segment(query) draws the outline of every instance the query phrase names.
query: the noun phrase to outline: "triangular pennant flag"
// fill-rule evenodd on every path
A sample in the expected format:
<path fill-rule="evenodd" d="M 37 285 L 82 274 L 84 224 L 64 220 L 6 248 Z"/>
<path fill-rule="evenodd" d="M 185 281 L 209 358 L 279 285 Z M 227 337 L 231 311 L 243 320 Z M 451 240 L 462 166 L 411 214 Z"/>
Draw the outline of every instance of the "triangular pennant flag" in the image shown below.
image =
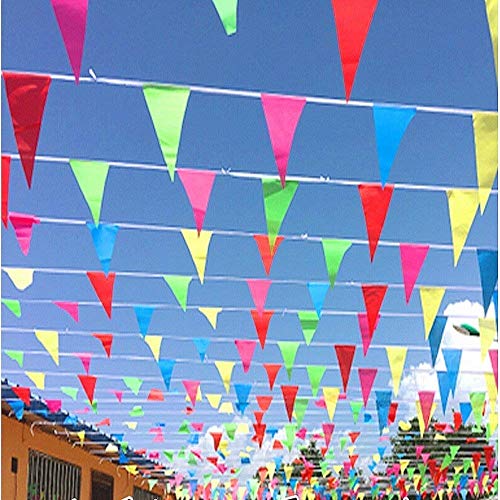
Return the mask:
<path fill-rule="evenodd" d="M 11 359 L 16 362 L 20 366 L 18 367 L 23 367 L 24 359 L 24 355 L 22 351 L 12 350 L 4 350 L 4 353 Z"/>
<path fill-rule="evenodd" d="M 420 405 L 421 410 L 425 428 L 427 430 L 430 420 L 431 414 L 431 410 L 434 402 L 435 392 L 433 391 L 419 391 L 418 393 Z"/>
<path fill-rule="evenodd" d="M 234 341 L 241 359 L 243 367 L 243 372 L 247 373 L 250 367 L 253 356 L 257 342 L 253 340 L 236 340 Z"/>
<path fill-rule="evenodd" d="M 333 420 L 337 404 L 340 394 L 340 389 L 336 387 L 323 387 L 323 394 L 328 414 L 330 421 Z"/>
<path fill-rule="evenodd" d="M 139 327 L 140 332 L 143 337 L 145 337 L 148 331 L 154 310 L 154 307 L 142 306 L 134 306 L 134 310 Z"/>
<path fill-rule="evenodd" d="M 15 213 L 11 212 L 9 215 L 9 220 L 13 226 L 18 243 L 23 254 L 27 255 L 29 252 L 32 234 L 33 224 L 40 224 L 40 219 L 34 216 L 30 215 Z"/>
<path fill-rule="evenodd" d="M 449 348 L 445 349 L 442 349 L 442 353 L 446 368 L 448 377 L 448 386 L 454 397 L 458 378 L 462 353 L 462 349 L 454 349 Z"/>
<path fill-rule="evenodd" d="M 408 347 L 386 346 L 386 352 L 391 372 L 392 381 L 393 385 L 393 391 L 395 396 L 397 396 L 406 358 Z"/>
<path fill-rule="evenodd" d="M 469 189 L 451 189 L 447 191 L 450 224 L 452 237 L 454 260 L 454 266 L 456 267 L 477 212 L 479 201 L 478 191 Z"/>
<path fill-rule="evenodd" d="M 325 299 L 330 285 L 326 283 L 320 283 L 308 282 L 307 285 L 309 293 L 317 314 L 318 318 L 321 316 L 322 311 Z"/>
<path fill-rule="evenodd" d="M 262 349 L 264 349 L 265 345 L 270 321 L 275 311 L 263 311 L 260 314 L 259 311 L 252 309 L 251 312 L 252 317 L 256 330 L 259 341 Z"/>
<path fill-rule="evenodd" d="M 296 356 L 300 343 L 291 341 L 278 341 L 278 345 L 280 350 L 287 373 L 289 381 L 291 379 L 292 371 Z"/>
<path fill-rule="evenodd" d="M 123 381 L 126 386 L 137 396 L 143 383 L 143 380 L 139 378 L 135 377 L 123 377 Z"/>
<path fill-rule="evenodd" d="M 349 101 L 353 84 L 363 49 L 370 27 L 373 16 L 377 7 L 378 0 L 332 0 L 332 4 L 335 20 L 340 56 L 342 67 L 346 101 Z"/>
<path fill-rule="evenodd" d="M 306 345 L 310 345 L 316 330 L 319 320 L 317 313 L 314 311 L 298 311 L 298 316 L 302 329 Z"/>
<path fill-rule="evenodd" d="M 420 287 L 420 296 L 425 332 L 425 339 L 427 339 L 439 309 L 446 290 L 444 287 Z"/>
<path fill-rule="evenodd" d="M 485 313 L 488 311 L 498 279 L 498 251 L 480 249 L 476 249 L 480 273 L 481 284 L 482 290 L 483 306 Z"/>
<path fill-rule="evenodd" d="M 77 375 L 79 380 L 86 395 L 91 405 L 93 404 L 94 398 L 95 387 L 97 379 L 95 376 L 87 375 Z"/>
<path fill-rule="evenodd" d="M 299 386 L 280 385 L 284 401 L 289 422 L 291 422 L 292 418 L 295 401 L 298 392 Z"/>
<path fill-rule="evenodd" d="M 322 423 L 322 427 L 325 439 L 325 442 L 327 449 L 330 445 L 332 436 L 335 428 L 335 424 L 331 423 Z"/>
<path fill-rule="evenodd" d="M 99 333 L 93 333 L 92 336 L 100 341 L 106 353 L 108 358 L 111 356 L 111 351 L 113 340 L 113 334 Z"/>
<path fill-rule="evenodd" d="M 3 268 L 4 272 L 8 275 L 14 285 L 18 290 L 23 291 L 33 283 L 34 269 L 18 268 Z"/>
<path fill-rule="evenodd" d="M 143 88 L 144 95 L 153 123 L 164 160 L 168 168 L 171 180 L 174 180 L 177 158 L 180 142 L 183 123 L 190 94 L 190 89 L 186 87 L 145 85 Z"/>
<path fill-rule="evenodd" d="M 353 416 L 353 420 L 354 424 L 357 424 L 359 416 L 360 411 L 363 406 L 363 403 L 359 401 L 351 401 L 350 403 L 351 411 Z"/>
<path fill-rule="evenodd" d="M 388 391 L 381 390 L 379 391 L 375 391 L 376 395 L 376 405 L 378 417 L 379 429 L 381 435 L 383 430 L 388 424 L 388 418 L 389 410 L 391 402 L 392 392 Z"/>
<path fill-rule="evenodd" d="M 206 397 L 210 405 L 213 409 L 218 409 L 222 396 L 222 394 L 205 394 Z"/>
<path fill-rule="evenodd" d="M 370 254 L 370 260 L 373 261 L 383 227 L 391 200 L 394 189 L 394 185 L 387 185 L 384 187 L 378 184 L 360 184 L 358 187 L 363 209 L 368 237 Z"/>
<path fill-rule="evenodd" d="M 277 95 L 261 94 L 261 100 L 269 133 L 274 155 L 282 186 L 285 187 L 288 162 L 295 132 L 301 115 L 306 102 L 306 98 L 289 97 Z"/>
<path fill-rule="evenodd" d="M 52 358 L 56 365 L 59 365 L 59 335 L 57 331 L 41 330 L 35 330 L 35 336 L 47 351 Z"/>
<path fill-rule="evenodd" d="M 211 325 L 214 330 L 216 329 L 217 325 L 218 314 L 222 311 L 222 307 L 198 307 L 199 312 L 203 314 L 207 319 Z"/>
<path fill-rule="evenodd" d="M 320 365 L 309 365 L 306 367 L 311 387 L 311 390 L 313 397 L 316 397 L 320 386 L 321 380 L 326 370 L 326 366 Z"/>
<path fill-rule="evenodd" d="M 301 426 L 305 417 L 305 413 L 307 409 L 309 403 L 309 399 L 307 398 L 296 398 L 294 408 L 294 412 L 296 420 L 298 426 Z M 306 429 L 304 427 L 303 432 L 304 430 L 304 437 L 301 439 L 305 439 L 305 433 Z"/>
<path fill-rule="evenodd" d="M 451 388 L 450 387 L 450 378 L 448 373 L 446 372 L 437 371 L 438 384 L 440 393 L 440 396 L 443 414 L 444 416 L 446 413 L 446 409 L 447 403 Z"/>
<path fill-rule="evenodd" d="M 350 374 L 355 353 L 356 347 L 355 345 L 336 345 L 334 346 L 336 353 L 340 372 L 343 384 L 343 388 L 344 392 L 347 392 L 347 387 L 349 380 Z"/>
<path fill-rule="evenodd" d="M 262 179 L 265 215 L 268 231 L 271 253 L 275 247 L 275 243 L 283 221 L 298 187 L 298 182 L 292 181 L 287 182 L 285 187 L 282 186 L 280 181 L 271 179 Z"/>
<path fill-rule="evenodd" d="M 498 115 L 495 113 L 489 113 L 477 112 L 472 114 L 472 121 L 474 133 L 475 153 L 479 201 L 481 215 L 484 211 L 498 170 Z"/>
<path fill-rule="evenodd" d="M 259 315 L 263 315 L 265 304 L 267 298 L 268 292 L 272 282 L 271 280 L 259 279 L 250 279 L 246 281 L 254 303 Z"/>
<path fill-rule="evenodd" d="M 161 345 L 163 338 L 162 336 L 158 335 L 145 335 L 144 340 L 149 347 L 153 355 L 154 359 L 158 362 L 160 357 Z"/>
<path fill-rule="evenodd" d="M 24 403 L 21 401 L 10 401 L 7 403 L 11 406 L 12 411 L 18 420 L 21 421 L 23 417 L 24 413 Z"/>
<path fill-rule="evenodd" d="M 7 155 L 2 155 L 1 162 L 2 160 L 1 167 L 1 214 L 2 222 L 5 228 L 9 227 L 8 226 L 8 218 L 9 208 L 8 210 L 9 202 L 10 172 L 11 161 L 11 157 Z"/>
<path fill-rule="evenodd" d="M 87 275 L 105 311 L 110 319 L 112 314 L 112 305 L 113 291 L 116 274 L 114 273 L 110 273 L 106 276 L 103 272 L 92 272 L 88 271 Z"/>
<path fill-rule="evenodd" d="M 323 250 L 331 287 L 333 288 L 334 286 L 339 269 L 345 254 L 352 245 L 351 241 L 347 240 L 333 239 L 327 239 L 323 238 L 322 241 Z"/>
<path fill-rule="evenodd" d="M 281 364 L 268 364 L 264 363 L 263 366 L 265 368 L 268 378 L 270 390 L 273 390 L 274 384 L 276 380 L 277 375 L 280 370 L 282 366 Z"/>
<path fill-rule="evenodd" d="M 75 355 L 79 358 L 87 375 L 89 374 L 91 358 L 92 358 L 92 354 L 88 353 L 76 353 Z"/>
<path fill-rule="evenodd" d="M 234 384 L 235 391 L 237 396 L 237 401 L 236 406 L 238 410 L 243 414 L 245 410 L 249 403 L 248 400 L 249 396 L 252 386 L 251 384 Z"/>
<path fill-rule="evenodd" d="M 189 286 L 192 280 L 193 279 L 189 276 L 164 275 L 163 277 L 165 281 L 170 288 L 172 292 L 177 300 L 183 311 L 186 311 L 187 307 L 187 302 Z"/>
<path fill-rule="evenodd" d="M 31 188 L 35 158 L 44 111 L 46 101 L 51 81 L 51 76 L 7 72 L 3 72 L 7 97 L 16 141 L 28 187 Z"/>
<path fill-rule="evenodd" d="M 369 331 L 372 336 L 375 329 L 381 306 L 388 288 L 388 285 L 362 285 L 362 291 L 366 309 Z"/>
<path fill-rule="evenodd" d="M 461 418 L 462 416 L 462 421 L 464 425 L 465 425 L 472 412 L 472 407 L 470 402 L 461 402 L 459 403 Z"/>
<path fill-rule="evenodd" d="M 59 27 L 76 82 L 79 82 L 84 44 L 87 19 L 88 5 L 88 0 L 51 0 L 52 5 Z"/>
<path fill-rule="evenodd" d="M 373 336 L 373 332 L 371 332 L 368 323 L 368 317 L 366 313 L 358 313 L 357 318 L 358 316 L 358 321 L 360 332 L 363 348 L 363 352 L 364 356 L 366 356 L 372 340 Z M 376 329 L 380 318 L 380 314 L 376 319 L 375 328 Z"/>
<path fill-rule="evenodd" d="M 205 360 L 206 353 L 209 345 L 210 344 L 210 340 L 206 338 L 194 338 L 193 341 L 198 352 L 199 357 L 202 362 Z"/>
<path fill-rule="evenodd" d="M 201 232 L 215 178 L 216 173 L 212 171 L 204 170 L 182 169 L 178 169 L 179 177 L 183 185 L 191 205 L 198 234 Z"/>
<path fill-rule="evenodd" d="M 70 160 L 70 165 L 76 180 L 91 212 L 95 225 L 99 225 L 103 196 L 108 173 L 109 169 L 109 165 L 105 162 Z"/>
<path fill-rule="evenodd" d="M 254 239 L 256 242 L 262 261 L 266 274 L 269 275 L 270 273 L 274 257 L 281 243 L 283 242 L 284 238 L 283 236 L 277 236 L 275 242 L 274 246 L 271 250 L 270 240 L 268 235 L 254 235 Z"/>
<path fill-rule="evenodd" d="M 473 416 L 474 416 L 475 423 L 477 427 L 481 427 L 482 422 L 483 410 L 486 397 L 485 392 L 471 392 L 469 395 L 471 403 Z"/>
<path fill-rule="evenodd" d="M 227 393 L 229 394 L 231 378 L 235 363 L 236 362 L 230 361 L 215 361 L 215 366 L 216 366 L 222 380 Z"/>
<path fill-rule="evenodd" d="M 66 312 L 73 318 L 75 322 L 79 322 L 79 307 L 78 302 L 74 302 L 54 301 L 54 304 L 58 307 Z"/>
<path fill-rule="evenodd" d="M 498 0 L 486 0 L 485 2 L 491 40 L 493 52 L 495 69 L 498 78 Z"/>
<path fill-rule="evenodd" d="M 481 355 L 481 363 L 485 360 L 487 354 L 495 338 L 497 332 L 496 329 L 496 321 L 492 318 L 479 318 L 480 343 Z"/>
<path fill-rule="evenodd" d="M 238 0 L 212 0 L 227 35 L 229 36 L 234 34 L 237 30 L 237 16 Z"/>
<path fill-rule="evenodd" d="M 21 306 L 19 300 L 11 299 L 1 299 L 1 302 L 18 318 L 22 317 L 21 316 Z"/>
<path fill-rule="evenodd" d="M 171 376 L 172 378 L 173 369 L 175 365 L 175 360 L 159 360 L 158 363 L 161 373 L 163 379 L 167 390 L 168 391 L 170 390 Z"/>
<path fill-rule="evenodd" d="M 428 338 L 429 343 L 431 352 L 432 365 L 434 368 L 442 339 L 447 320 L 447 317 L 443 316 L 436 316 Z"/>
<path fill-rule="evenodd" d="M 495 380 L 498 389 L 498 349 L 492 349 L 490 350 L 489 351 L 489 355 Z"/>
<path fill-rule="evenodd" d="M 195 381 L 183 380 L 182 382 L 185 388 L 187 394 L 192 405 L 193 406 L 195 406 L 198 392 L 200 387 L 200 383 L 199 381 Z"/>
<path fill-rule="evenodd" d="M 374 382 L 378 370 L 375 368 L 358 368 L 358 372 L 360 383 L 363 400 L 364 406 L 366 408 L 368 401 Z"/>
<path fill-rule="evenodd" d="M 400 243 L 400 252 L 406 302 L 408 303 L 417 279 L 429 249 L 429 245 L 406 244 Z"/>
<path fill-rule="evenodd" d="M 408 107 L 382 106 L 375 105 L 373 109 L 379 166 L 382 188 L 386 183 L 401 141 L 405 133 L 408 126 L 416 113 L 416 109 Z"/>
<path fill-rule="evenodd" d="M 12 387 L 12 390 L 16 395 L 26 406 L 30 406 L 31 398 L 31 393 L 30 388 L 26 387 Z"/>
<path fill-rule="evenodd" d="M 197 230 L 183 229 L 181 231 L 198 274 L 200 282 L 203 284 L 204 280 L 207 257 L 212 235 L 212 231 L 204 231 L 198 232 Z"/>
<path fill-rule="evenodd" d="M 117 234 L 119 227 L 115 225 L 105 224 L 95 225 L 91 223 L 87 223 L 87 226 L 90 230 L 96 252 L 104 272 L 108 274 L 115 244 Z"/>

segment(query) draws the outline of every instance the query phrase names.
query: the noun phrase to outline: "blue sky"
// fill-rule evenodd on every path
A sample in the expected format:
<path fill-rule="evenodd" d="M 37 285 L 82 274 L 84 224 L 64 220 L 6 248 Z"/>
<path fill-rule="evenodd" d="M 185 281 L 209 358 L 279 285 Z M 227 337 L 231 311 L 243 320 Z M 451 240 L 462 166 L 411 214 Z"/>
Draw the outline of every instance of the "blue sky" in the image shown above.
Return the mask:
<path fill-rule="evenodd" d="M 342 97 L 344 92 L 331 2 L 276 2 L 239 0 L 238 34 L 226 37 L 211 1 L 153 2 L 110 0 L 90 3 L 82 76 L 92 67 L 97 75 L 306 95 Z M 495 110 L 497 89 L 484 2 L 379 1 L 352 92 L 352 99 Z M 92 84 L 52 82 L 37 152 L 65 157 L 163 164 L 162 158 L 141 90 Z M 116 332 L 112 360 L 94 357 L 90 373 L 98 376 L 99 415 L 86 417 L 92 422 L 110 416 L 113 432 L 122 432 L 132 405 L 141 403 L 129 392 L 121 407 L 107 389 L 126 389 L 119 377 L 132 374 L 145 379 L 139 399 L 145 399 L 151 387 L 163 387 L 156 365 L 139 334 L 132 308 L 115 308 L 110 322 L 100 306 L 81 307 L 79 325 L 51 304 L 22 303 L 24 316 L 18 320 L 4 311 L 2 327 L 58 329 L 61 353 L 90 352 L 102 356 L 102 347 L 87 332 Z M 276 168 L 259 100 L 191 93 L 177 164 L 181 166 L 275 174 Z M 372 110 L 307 104 L 298 126 L 287 173 L 377 182 L 379 178 Z M 418 112 L 403 139 L 388 182 L 474 187 L 476 183 L 471 117 Z M 165 335 L 161 357 L 193 360 L 176 365 L 172 389 L 183 394 L 182 379 L 201 379 L 203 392 L 224 392 L 213 360 L 239 360 L 232 338 L 256 338 L 251 317 L 247 312 L 221 312 L 217 333 L 198 312 L 163 309 L 154 313 L 149 332 Z M 131 222 L 194 228 L 191 209 L 179 180 L 171 184 L 166 173 L 112 168 L 108 177 L 101 218 L 104 223 Z M 70 74 L 69 64 L 50 3 L 24 0 L 3 1 L 3 69 Z M 357 188 L 301 184 L 282 227 L 282 234 L 365 239 L 365 225 Z M 18 160 L 12 162 L 10 210 L 45 217 L 90 220 L 89 212 L 68 165 L 41 163 L 36 164 L 32 191 L 28 192 Z M 12 230 L 2 230 L 2 263 L 6 266 L 101 270 L 87 228 L 42 224 L 34 229 L 30 255 L 22 256 Z M 451 244 L 445 193 L 395 190 L 382 236 L 385 241 Z M 122 230 L 118 234 L 110 270 L 193 275 L 195 270 L 180 233 Z M 266 231 L 260 182 L 217 176 L 204 228 L 262 233 Z M 300 346 L 296 364 L 329 364 L 323 383 L 340 385 L 333 343 L 360 343 L 356 317 L 324 316 L 310 347 Z M 256 278 L 266 277 L 253 238 L 213 236 L 205 275 Z M 25 370 L 48 370 L 45 398 L 61 398 L 60 385 L 79 386 L 76 374 L 83 371 L 77 357 L 63 357 L 58 369 L 47 355 L 28 353 L 43 350 L 33 334 L 3 331 L 3 349 L 25 349 Z M 337 280 L 373 283 L 402 283 L 398 248 L 379 248 L 371 265 L 366 246 L 353 246 L 346 256 Z M 278 251 L 270 277 L 276 280 L 328 280 L 320 243 L 285 241 Z M 21 294 L 4 278 L 1 295 L 9 298 L 96 301 L 86 276 L 36 274 L 34 284 Z M 451 251 L 430 250 L 418 284 L 480 286 L 475 252 L 465 252 L 454 269 Z M 145 411 L 136 433 L 127 432 L 127 440 L 137 448 L 156 448 L 147 432 L 154 422 L 167 422 L 165 449 L 183 446 L 185 438 L 174 433 L 184 417 L 182 396 L 169 395 L 165 404 L 143 403 Z M 228 307 L 252 307 L 246 283 L 207 281 L 202 287 L 195 279 L 190 289 L 189 304 Z M 175 303 L 163 280 L 117 277 L 114 300 L 123 303 Z M 425 346 L 422 318 L 384 318 L 375 333 L 373 344 Z M 365 359 L 358 347 L 348 393 L 349 398 L 360 399 L 356 367 L 380 367 L 374 388 L 388 388 L 389 372 L 384 350 L 372 348 Z M 491 197 L 485 214 L 475 220 L 467 245 L 492 248 L 497 246 L 497 195 Z M 267 308 L 313 309 L 305 285 L 272 284 Z M 251 370 L 246 376 L 237 362 L 232 382 L 267 382 L 261 362 L 282 362 L 277 345 L 269 344 L 263 352 L 257 346 Z M 338 286 L 326 296 L 325 309 L 364 311 L 360 288 Z M 268 340 L 303 340 L 296 314 L 273 317 Z M 402 288 L 389 289 L 382 311 L 420 313 L 417 289 L 407 307 Z M 2 104 L 2 152 L 16 152 L 5 94 Z M 175 337 L 213 337 L 206 363 L 200 365 L 193 342 Z M 204 401 L 190 420 L 217 424 L 221 416 Z M 4 375 L 21 385 L 30 382 L 11 360 L 2 355 Z M 283 403 L 275 400 L 264 421 L 280 426 L 286 419 Z M 311 404 L 303 424 L 312 429 L 327 419 L 326 413 Z M 480 301 L 480 292 L 447 292 L 443 305 L 466 299 Z M 302 386 L 298 396 L 310 395 L 305 368 L 296 368 L 291 381 Z M 339 430 L 353 427 L 346 401 L 337 407 Z M 406 368 L 431 360 L 428 352 L 409 349 Z M 81 390 L 77 404 L 65 398 L 62 405 L 70 411 L 85 406 Z M 359 441 L 368 454 L 378 443 L 373 436 Z M 369 410 L 375 423 L 359 427 L 376 432 L 376 412 L 371 400 Z M 133 354 L 148 358 L 139 362 L 119 358 Z M 254 386 L 252 395 L 269 393 L 268 387 Z M 289 383 L 283 369 L 276 384 Z M 235 400 L 234 389 L 224 400 Z M 252 402 L 248 415 L 258 406 Z"/>

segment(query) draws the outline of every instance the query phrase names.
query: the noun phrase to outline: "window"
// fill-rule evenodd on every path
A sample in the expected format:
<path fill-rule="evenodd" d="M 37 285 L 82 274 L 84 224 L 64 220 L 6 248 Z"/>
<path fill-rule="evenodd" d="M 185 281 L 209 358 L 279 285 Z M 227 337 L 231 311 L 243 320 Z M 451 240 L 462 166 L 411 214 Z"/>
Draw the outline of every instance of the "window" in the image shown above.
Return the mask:
<path fill-rule="evenodd" d="M 137 487 L 134 487 L 134 489 L 133 496 L 134 500 L 161 500 L 161 497 L 158 495 L 141 489 Z"/>
<path fill-rule="evenodd" d="M 97 471 L 92 471 L 92 491 L 91 500 L 113 500 L 113 479 L 112 477 Z"/>
<path fill-rule="evenodd" d="M 52 457 L 34 450 L 29 450 L 28 479 L 28 500 L 39 500 L 43 499 L 58 500 L 69 500 L 80 497 L 81 468 L 72 464 Z"/>

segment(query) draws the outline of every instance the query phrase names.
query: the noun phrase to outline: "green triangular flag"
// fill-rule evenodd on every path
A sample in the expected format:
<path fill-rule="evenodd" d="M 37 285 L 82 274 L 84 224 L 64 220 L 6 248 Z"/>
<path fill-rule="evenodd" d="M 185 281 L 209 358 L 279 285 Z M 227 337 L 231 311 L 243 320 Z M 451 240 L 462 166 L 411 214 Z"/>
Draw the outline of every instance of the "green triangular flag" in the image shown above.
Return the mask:
<path fill-rule="evenodd" d="M 451 445 L 450 448 L 450 454 L 452 459 L 454 459 L 460 448 L 460 446 L 458 445 Z"/>
<path fill-rule="evenodd" d="M 316 397 L 320 386 L 321 380 L 326 370 L 326 366 L 318 365 L 311 365 L 307 366 L 307 370 L 312 392 L 313 397 Z"/>
<path fill-rule="evenodd" d="M 363 406 L 363 402 L 359 401 L 351 401 L 350 404 L 351 409 L 353 417 L 354 424 L 357 424 L 360 412 Z"/>
<path fill-rule="evenodd" d="M 446 454 L 442 462 L 441 469 L 443 469 L 447 467 L 452 463 L 453 459 L 451 455 L 447 454 Z"/>
<path fill-rule="evenodd" d="M 123 377 L 123 381 L 128 388 L 137 396 L 139 392 L 141 385 L 142 387 L 143 380 L 135 377 Z"/>
<path fill-rule="evenodd" d="M 97 404 L 97 400 L 94 399 L 91 405 L 89 401 L 87 401 L 87 405 L 92 409 L 93 413 L 97 414 L 98 412 Z"/>
<path fill-rule="evenodd" d="M 78 393 L 78 388 L 71 387 L 67 387 L 63 386 L 62 388 L 61 386 L 61 392 L 62 392 L 69 397 L 75 401 L 76 401 Z"/>
<path fill-rule="evenodd" d="M 480 427 L 482 422 L 482 415 L 485 399 L 485 392 L 471 392 L 469 395 L 472 407 L 472 410 L 475 421 L 476 426 Z"/>
<path fill-rule="evenodd" d="M 288 181 L 283 189 L 280 180 L 266 179 L 262 179 L 265 215 L 268 229 L 269 241 L 271 252 L 273 251 L 277 235 L 278 235 L 281 225 L 296 191 L 298 186 L 298 182 Z"/>
<path fill-rule="evenodd" d="M 120 444 L 120 446 L 123 452 L 127 452 L 128 446 L 128 442 L 124 441 L 121 441 Z"/>
<path fill-rule="evenodd" d="M 340 437 L 339 442 L 340 446 L 340 450 L 343 451 L 347 442 L 347 438 L 345 436 L 341 436 L 343 437 Z"/>
<path fill-rule="evenodd" d="M 108 164 L 104 162 L 74 160 L 70 160 L 70 164 L 74 175 L 91 212 L 95 225 L 99 224 L 103 195 L 109 168 Z"/>
<path fill-rule="evenodd" d="M 227 35 L 231 35 L 236 33 L 237 27 L 237 14 L 238 0 L 212 0 L 220 18 L 225 30 Z"/>
<path fill-rule="evenodd" d="M 472 464 L 472 459 L 468 458 L 467 458 L 463 460 L 463 473 L 466 474 L 471 466 Z"/>
<path fill-rule="evenodd" d="M 287 341 L 279 341 L 278 345 L 280 349 L 285 367 L 288 375 L 289 380 L 291 380 L 292 369 L 295 361 L 296 354 L 300 344 L 299 342 Z"/>
<path fill-rule="evenodd" d="M 21 308 L 19 300 L 11 299 L 1 299 L 3 304 L 18 318 L 22 317 L 21 316 Z"/>
<path fill-rule="evenodd" d="M 289 423 L 285 424 L 286 439 L 284 443 L 287 447 L 290 452 L 292 448 L 295 440 L 295 435 L 297 427 L 296 424 Z"/>
<path fill-rule="evenodd" d="M 425 472 L 427 467 L 426 464 L 422 463 L 419 463 L 418 466 L 419 472 L 422 478 L 425 476 Z"/>
<path fill-rule="evenodd" d="M 130 410 L 129 415 L 133 417 L 140 417 L 144 416 L 144 412 L 142 406 L 138 405 L 136 405 Z"/>
<path fill-rule="evenodd" d="M 351 247 L 352 243 L 348 240 L 330 239 L 322 239 L 322 244 L 331 286 L 333 289 L 338 271 L 343 258 L 347 250 Z"/>
<path fill-rule="evenodd" d="M 189 426 L 189 422 L 188 420 L 184 420 L 181 424 L 178 430 L 178 433 L 186 434 L 190 434 Z"/>
<path fill-rule="evenodd" d="M 413 477 L 415 471 L 415 467 L 407 467 L 406 471 L 408 476 L 408 478 L 410 481 Z"/>
<path fill-rule="evenodd" d="M 197 461 L 195 456 L 191 453 L 190 452 L 188 463 L 188 465 L 196 466 L 197 465 Z"/>
<path fill-rule="evenodd" d="M 297 425 L 300 427 L 301 426 L 308 406 L 309 400 L 308 398 L 296 398 L 294 407 Z"/>
<path fill-rule="evenodd" d="M 168 461 L 172 463 L 174 458 L 174 452 L 169 450 L 164 450 L 166 451 L 163 451 L 164 456 L 166 457 Z"/>
<path fill-rule="evenodd" d="M 192 280 L 192 278 L 188 276 L 168 275 L 164 275 L 163 277 L 165 281 L 168 285 L 172 291 L 183 311 L 186 311 L 187 307 L 187 301 L 189 285 Z"/>
<path fill-rule="evenodd" d="M 24 359 L 24 355 L 22 351 L 12 350 L 4 350 L 4 353 L 10 358 L 18 363 L 19 367 L 23 367 Z"/>
<path fill-rule="evenodd" d="M 144 85 L 143 90 L 148 109 L 151 116 L 161 150 L 172 181 L 174 180 L 177 158 L 180 142 L 183 123 L 188 101 L 190 94 L 190 89 L 185 87 Z"/>
<path fill-rule="evenodd" d="M 318 316 L 316 311 L 300 311 L 297 313 L 300 321 L 306 345 L 310 345 L 316 330 L 319 320 Z"/>
<path fill-rule="evenodd" d="M 227 435 L 230 440 L 233 441 L 235 437 L 235 433 L 237 428 L 237 424 L 235 423 L 224 423 L 224 427 Z"/>

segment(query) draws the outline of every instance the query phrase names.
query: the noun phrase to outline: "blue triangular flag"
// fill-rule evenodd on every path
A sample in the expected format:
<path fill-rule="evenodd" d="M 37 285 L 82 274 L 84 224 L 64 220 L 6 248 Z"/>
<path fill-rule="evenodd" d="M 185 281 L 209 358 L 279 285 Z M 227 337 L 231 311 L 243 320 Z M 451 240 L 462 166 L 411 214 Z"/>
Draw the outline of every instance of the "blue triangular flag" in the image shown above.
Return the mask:
<path fill-rule="evenodd" d="M 123 441 L 124 435 L 124 433 L 113 433 L 112 432 L 111 437 L 120 442 Z"/>
<path fill-rule="evenodd" d="M 24 412 L 24 408 L 25 406 L 22 400 L 13 400 L 8 402 L 14 414 L 18 420 L 22 420 Z"/>
<path fill-rule="evenodd" d="M 378 447 L 377 449 L 378 451 L 378 455 L 379 453 L 380 457 L 383 457 L 386 449 L 386 447 Z"/>
<path fill-rule="evenodd" d="M 236 393 L 238 401 L 238 403 L 243 404 L 248 403 L 248 400 L 249 396 L 252 386 L 251 384 L 234 384 L 234 386 Z"/>
<path fill-rule="evenodd" d="M 211 341 L 207 338 L 194 338 L 193 341 L 195 345 L 199 355 L 201 361 L 203 362 L 205 358 L 208 347 Z"/>
<path fill-rule="evenodd" d="M 459 404 L 460 408 L 460 412 L 462 417 L 462 421 L 464 425 L 465 425 L 470 416 L 472 412 L 472 406 L 470 402 L 460 402 Z"/>
<path fill-rule="evenodd" d="M 405 108 L 390 106 L 373 106 L 373 113 L 375 126 L 377 149 L 381 181 L 382 187 L 386 183 L 398 149 L 403 136 L 408 126 L 416 113 L 416 108 Z"/>
<path fill-rule="evenodd" d="M 372 421 L 372 415 L 368 413 L 364 413 L 364 423 L 368 423 Z"/>
<path fill-rule="evenodd" d="M 103 270 L 106 274 L 109 272 L 110 264 L 113 253 L 116 237 L 119 227 L 115 225 L 101 224 L 97 226 L 92 223 L 86 223 L 91 233 L 97 255 L 101 263 Z"/>
<path fill-rule="evenodd" d="M 313 304 L 319 318 L 321 316 L 322 310 L 326 295 L 330 286 L 330 283 L 321 283 L 309 282 L 307 285 Z"/>
<path fill-rule="evenodd" d="M 126 455 L 120 449 L 119 454 L 119 464 L 127 464 L 129 461 Z"/>
<path fill-rule="evenodd" d="M 147 335 L 150 324 L 154 310 L 154 307 L 139 306 L 135 306 L 134 309 L 139 327 L 140 332 L 143 337 Z"/>
<path fill-rule="evenodd" d="M 199 444 L 199 434 L 197 433 L 193 433 L 191 434 L 190 435 L 188 441 L 189 444 L 193 444 L 194 445 Z"/>
<path fill-rule="evenodd" d="M 392 395 L 392 391 L 388 390 L 375 390 L 376 396 L 376 405 L 378 417 L 379 427 L 380 434 L 387 425 L 389 410 L 391 402 Z"/>
<path fill-rule="evenodd" d="M 438 383 L 440 392 L 440 396 L 442 407 L 443 415 L 447 414 L 446 413 L 446 408 L 449 395 L 450 391 L 450 377 L 449 372 L 443 371 L 438 371 L 437 373 L 438 379 Z"/>
<path fill-rule="evenodd" d="M 498 280 L 498 251 L 490 250 L 476 249 L 480 273 L 481 285 L 482 289 L 483 305 L 485 315 L 490 305 L 495 287 Z"/>
<path fill-rule="evenodd" d="M 68 425 L 75 426 L 78 424 L 78 420 L 76 416 L 68 415 L 67 415 L 63 423 L 64 426 Z"/>
<path fill-rule="evenodd" d="M 194 495 L 196 491 L 198 483 L 198 480 L 196 479 L 190 479 L 189 482 L 190 487 L 191 491 L 191 495 L 195 496 Z"/>
<path fill-rule="evenodd" d="M 495 290 L 493 294 L 492 300 L 494 305 L 495 319 L 496 317 L 497 325 L 498 328 L 498 290 Z"/>
<path fill-rule="evenodd" d="M 269 434 L 272 438 L 278 431 L 279 430 L 275 427 L 267 427 L 266 432 L 266 434 Z"/>
<path fill-rule="evenodd" d="M 457 349 L 443 348 L 442 352 L 449 378 L 449 388 L 454 396 L 457 382 L 461 359 L 462 353 L 462 349 Z"/>
<path fill-rule="evenodd" d="M 437 357 L 441 343 L 445 326 L 447 321 L 447 317 L 443 316 L 436 316 L 434 322 L 430 331 L 428 339 L 431 351 L 432 365 L 434 368 Z"/>
<path fill-rule="evenodd" d="M 158 363 L 165 385 L 168 391 L 170 390 L 170 385 L 173 369 L 175 365 L 175 360 L 159 360 Z"/>

